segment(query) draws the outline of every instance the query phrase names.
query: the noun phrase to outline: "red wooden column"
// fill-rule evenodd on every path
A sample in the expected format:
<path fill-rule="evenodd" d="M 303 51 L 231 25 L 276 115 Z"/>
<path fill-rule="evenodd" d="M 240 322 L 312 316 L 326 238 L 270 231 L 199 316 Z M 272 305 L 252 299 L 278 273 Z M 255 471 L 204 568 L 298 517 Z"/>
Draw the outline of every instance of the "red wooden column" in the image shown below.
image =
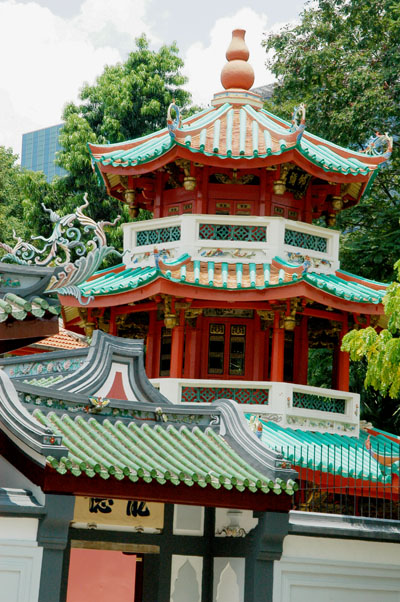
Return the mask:
<path fill-rule="evenodd" d="M 254 355 L 253 368 L 252 379 L 257 381 L 258 380 L 264 380 L 265 358 L 265 353 L 266 341 L 265 332 L 262 328 L 261 320 L 259 315 L 255 311 L 254 338 Z"/>
<path fill-rule="evenodd" d="M 160 366 L 161 344 L 161 339 L 162 327 L 160 323 L 156 319 L 155 326 L 155 334 L 153 342 L 153 369 L 154 377 L 156 378 L 160 376 Z"/>
<path fill-rule="evenodd" d="M 280 314 L 277 310 L 274 315 L 274 319 L 272 339 L 271 368 L 270 380 L 273 381 L 282 382 L 284 373 L 284 351 L 285 333 L 284 329 L 280 327 Z"/>
<path fill-rule="evenodd" d="M 183 373 L 183 378 L 194 378 L 195 366 L 195 350 L 196 352 L 195 338 L 196 338 L 195 334 L 196 328 L 189 324 L 186 324 L 185 331 L 185 359 Z"/>
<path fill-rule="evenodd" d="M 112 307 L 110 313 L 110 319 L 109 334 L 116 336 L 117 334 L 117 329 L 116 318 L 115 309 L 116 308 Z"/>
<path fill-rule="evenodd" d="M 151 311 L 150 313 L 148 334 L 146 340 L 146 351 L 145 370 L 148 378 L 154 378 L 154 360 L 155 344 L 155 340 L 156 332 L 155 334 L 156 322 L 156 311 Z"/>
<path fill-rule="evenodd" d="M 171 353 L 170 374 L 170 378 L 182 378 L 183 363 L 184 341 L 184 334 L 185 330 L 184 319 L 184 313 L 185 312 L 181 311 L 179 324 L 172 329 Z"/>
<path fill-rule="evenodd" d="M 153 213 L 153 218 L 155 219 L 161 217 L 162 193 L 164 182 L 164 172 L 157 172 L 156 177 L 155 191 L 155 195 Z"/>
<path fill-rule="evenodd" d="M 308 316 L 302 316 L 300 325 L 296 327 L 294 335 L 294 351 L 293 364 L 294 368 L 293 373 L 293 379 L 294 383 L 307 385 L 308 365 L 308 350 L 309 346 L 308 339 Z"/>
<path fill-rule="evenodd" d="M 337 378 L 336 380 L 338 389 L 344 391 L 349 391 L 349 380 L 350 358 L 349 353 L 341 351 L 340 348 L 344 335 L 348 332 L 348 319 L 347 314 L 345 314 L 340 334 L 338 351 L 337 360 Z"/>

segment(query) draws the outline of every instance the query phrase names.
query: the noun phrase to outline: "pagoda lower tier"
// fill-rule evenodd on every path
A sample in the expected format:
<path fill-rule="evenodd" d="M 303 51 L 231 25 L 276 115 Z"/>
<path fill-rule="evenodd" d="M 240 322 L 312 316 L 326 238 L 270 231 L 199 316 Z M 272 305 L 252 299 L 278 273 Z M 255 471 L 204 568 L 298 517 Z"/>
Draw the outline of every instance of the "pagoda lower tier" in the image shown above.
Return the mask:
<path fill-rule="evenodd" d="M 80 300 L 59 289 L 67 327 L 89 335 L 98 328 L 118 336 L 146 339 L 146 371 L 149 378 L 198 379 L 239 382 L 282 382 L 310 385 L 309 363 L 310 350 L 324 348 L 329 350 L 332 366 L 327 385 L 336 390 L 349 391 L 349 355 L 340 349 L 342 338 L 351 328 L 370 325 L 379 327 L 384 325 L 382 301 L 387 285 L 367 280 L 339 269 L 338 252 L 338 232 L 279 218 L 248 218 L 241 226 L 233 216 L 181 216 L 179 223 L 172 225 L 161 220 L 126 224 L 124 263 L 97 273 L 80 287 Z M 158 246 L 159 239 L 171 234 L 171 228 L 176 228 L 175 239 Z M 215 247 L 217 234 L 219 247 Z"/>

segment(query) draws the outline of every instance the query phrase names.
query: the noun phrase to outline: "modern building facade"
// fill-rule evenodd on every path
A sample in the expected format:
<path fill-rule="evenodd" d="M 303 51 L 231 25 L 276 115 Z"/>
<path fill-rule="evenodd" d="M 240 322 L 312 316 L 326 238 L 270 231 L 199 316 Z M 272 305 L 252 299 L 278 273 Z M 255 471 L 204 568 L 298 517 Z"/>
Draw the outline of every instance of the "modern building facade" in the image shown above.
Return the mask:
<path fill-rule="evenodd" d="M 22 139 L 22 148 L 21 163 L 22 167 L 35 171 L 43 171 L 50 183 L 55 176 L 64 176 L 67 172 L 62 168 L 56 165 L 56 155 L 62 148 L 59 142 L 59 137 L 63 123 L 23 134 Z"/>

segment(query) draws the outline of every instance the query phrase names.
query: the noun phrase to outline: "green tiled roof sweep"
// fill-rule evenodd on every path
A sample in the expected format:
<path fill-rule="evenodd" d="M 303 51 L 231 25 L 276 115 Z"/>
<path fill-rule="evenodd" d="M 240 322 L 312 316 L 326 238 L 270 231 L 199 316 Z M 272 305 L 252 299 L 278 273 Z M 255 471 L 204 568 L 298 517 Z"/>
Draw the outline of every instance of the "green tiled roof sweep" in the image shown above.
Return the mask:
<path fill-rule="evenodd" d="M 372 452 L 388 458 L 393 457 L 394 461 L 391 466 L 384 466 L 376 460 L 366 447 L 366 442 L 369 434 L 361 429 L 359 438 L 329 433 L 307 432 L 280 426 L 273 422 L 261 419 L 262 427 L 261 441 L 269 448 L 281 452 L 283 456 L 295 466 L 351 478 L 355 478 L 378 483 L 390 483 L 392 479 L 392 474 L 399 474 L 399 466 L 400 446 L 382 435 L 370 436 L 371 448 Z"/>
<path fill-rule="evenodd" d="M 59 474 L 70 473 L 77 477 L 84 474 L 90 477 L 98 475 L 104 479 L 113 478 L 120 480 L 126 478 L 135 483 L 140 479 L 146 482 L 155 481 L 160 484 L 170 483 L 191 486 L 196 483 L 201 487 L 224 488 L 230 490 L 234 488 L 240 491 L 285 493 L 292 495 L 298 486 L 291 478 L 286 482 L 279 478 L 272 481 L 252 467 L 235 452 L 222 437 L 209 427 L 203 430 L 197 426 L 192 427 L 157 424 L 153 426 L 120 420 L 100 419 L 78 416 L 73 420 L 66 413 L 61 416 L 52 411 L 46 415 L 39 410 L 35 410 L 33 416 L 43 425 L 50 428 L 54 435 L 62 435 L 62 443 L 68 450 L 68 456 L 58 459 L 50 456 L 46 459 Z"/>
<path fill-rule="evenodd" d="M 372 160 L 365 154 L 338 146 L 306 132 L 301 136 L 292 130 L 292 124 L 275 116 L 264 109 L 258 110 L 247 104 L 238 108 L 228 102 L 216 108 L 212 108 L 183 120 L 182 125 L 175 132 L 174 138 L 164 129 L 142 138 L 111 145 L 89 145 L 90 153 L 95 165 L 115 167 L 129 167 L 148 163 L 164 155 L 175 146 L 179 146 L 197 154 L 221 158 L 246 159 L 262 158 L 272 156 L 279 156 L 294 149 L 312 163 L 326 172 L 358 176 L 364 176 L 373 173 L 382 161 L 381 157 Z"/>
<path fill-rule="evenodd" d="M 0 323 L 5 321 L 10 317 L 16 320 L 23 320 L 30 314 L 37 318 L 41 318 L 48 312 L 49 314 L 58 315 L 61 309 L 59 305 L 50 305 L 47 300 L 40 297 L 34 297 L 29 301 L 13 293 L 7 293 L 0 300 Z"/>
<path fill-rule="evenodd" d="M 121 271 L 119 267 L 104 274 L 79 286 L 83 296 L 101 296 L 118 294 L 130 291 L 145 285 L 158 278 L 164 278 L 173 282 L 189 285 L 214 289 L 222 288 L 226 290 L 261 290 L 281 286 L 289 286 L 297 282 L 304 281 L 314 287 L 337 297 L 356 302 L 377 304 L 381 303 L 386 293 L 386 285 L 382 284 L 382 289 L 373 288 L 368 286 L 368 280 L 363 284 L 355 280 L 351 281 L 341 278 L 339 270 L 336 274 L 319 274 L 312 272 L 300 274 L 286 272 L 284 267 L 300 267 L 297 265 L 288 263 L 279 258 L 275 258 L 277 263 L 281 265 L 281 269 L 277 269 L 267 263 L 261 264 L 236 262 L 234 277 L 229 270 L 230 264 L 223 262 L 219 264 L 211 260 L 207 261 L 191 260 L 188 255 L 184 255 L 170 262 L 164 261 L 164 267 L 157 265 L 142 267 L 127 267 Z M 358 280 L 358 276 L 353 277 Z"/>

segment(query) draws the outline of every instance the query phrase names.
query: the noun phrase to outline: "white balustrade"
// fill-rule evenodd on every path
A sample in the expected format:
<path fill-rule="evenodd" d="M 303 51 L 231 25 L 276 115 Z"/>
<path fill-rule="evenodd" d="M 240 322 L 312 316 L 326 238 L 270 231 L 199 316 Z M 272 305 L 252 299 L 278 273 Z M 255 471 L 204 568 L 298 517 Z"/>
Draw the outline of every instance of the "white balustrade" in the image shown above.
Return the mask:
<path fill-rule="evenodd" d="M 241 381 L 158 378 L 150 381 L 168 399 L 177 404 L 190 402 L 195 407 L 222 397 L 234 399 L 244 413 L 259 414 L 283 427 L 289 427 L 306 431 L 331 432 L 344 435 L 359 436 L 359 416 L 360 396 L 355 393 L 282 382 L 256 381 Z"/>
<path fill-rule="evenodd" d="M 277 256 L 286 261 L 302 264 L 306 259 L 314 271 L 328 273 L 339 269 L 338 251 L 340 233 L 337 231 L 279 217 L 236 216 L 218 215 L 183 215 L 123 224 L 124 238 L 125 263 L 129 266 L 133 266 L 139 262 L 143 265 L 154 263 L 154 250 L 161 252 L 171 259 L 175 259 L 186 253 L 193 259 L 204 259 L 213 257 L 211 261 L 233 263 L 239 260 L 243 263 L 271 263 L 272 259 Z M 229 235 L 221 237 L 221 229 L 225 226 L 232 227 L 235 231 L 235 241 Z M 262 231 L 265 227 L 266 236 L 263 241 Z M 248 238 L 251 240 L 238 240 L 238 238 Z"/>

